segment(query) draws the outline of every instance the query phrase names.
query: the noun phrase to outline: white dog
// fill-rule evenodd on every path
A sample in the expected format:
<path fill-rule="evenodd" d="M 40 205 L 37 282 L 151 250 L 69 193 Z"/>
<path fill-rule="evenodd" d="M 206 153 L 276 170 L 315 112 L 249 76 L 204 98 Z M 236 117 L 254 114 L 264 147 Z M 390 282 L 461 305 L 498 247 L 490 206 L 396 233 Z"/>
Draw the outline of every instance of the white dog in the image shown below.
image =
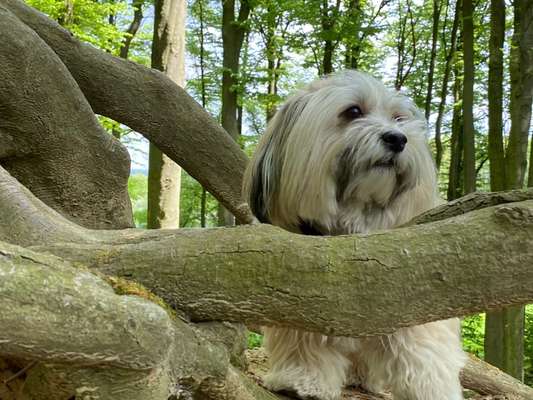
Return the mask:
<path fill-rule="evenodd" d="M 412 101 L 395 91 L 388 90 L 378 81 L 363 73 L 348 71 L 312 83 L 288 100 L 271 121 L 259 144 L 245 177 L 244 192 L 255 215 L 260 221 L 280 226 L 290 231 L 308 234 L 330 235 L 360 233 L 392 228 L 402 224 L 439 203 L 435 168 L 426 141 L 427 125 L 422 115 Z M 463 400 L 459 373 L 465 362 L 465 356 L 461 348 L 458 318 L 398 330 L 391 335 L 372 338 L 356 339 L 328 337 L 320 334 L 279 327 L 265 329 L 265 346 L 269 354 L 271 367 L 264 383 L 271 389 L 296 392 L 300 397 L 331 400 L 340 398 L 343 386 L 356 383 L 373 392 L 391 390 L 395 400 Z"/>

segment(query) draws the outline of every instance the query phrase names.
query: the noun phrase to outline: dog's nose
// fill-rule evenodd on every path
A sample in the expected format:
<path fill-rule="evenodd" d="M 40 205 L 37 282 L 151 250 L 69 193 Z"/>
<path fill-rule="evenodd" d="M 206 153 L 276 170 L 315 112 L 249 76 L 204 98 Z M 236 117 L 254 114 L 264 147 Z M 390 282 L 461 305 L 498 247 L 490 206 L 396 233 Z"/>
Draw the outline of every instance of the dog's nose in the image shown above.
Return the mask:
<path fill-rule="evenodd" d="M 381 138 L 387 147 L 394 152 L 398 153 L 403 151 L 407 142 L 407 137 L 403 134 L 397 131 L 390 131 L 384 133 Z"/>

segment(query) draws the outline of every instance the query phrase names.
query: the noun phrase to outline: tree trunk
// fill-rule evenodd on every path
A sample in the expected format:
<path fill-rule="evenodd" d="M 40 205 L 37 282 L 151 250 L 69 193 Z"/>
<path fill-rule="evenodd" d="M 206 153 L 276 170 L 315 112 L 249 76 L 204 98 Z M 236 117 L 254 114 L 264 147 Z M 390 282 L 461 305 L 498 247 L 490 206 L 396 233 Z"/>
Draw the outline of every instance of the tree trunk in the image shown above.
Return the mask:
<path fill-rule="evenodd" d="M 449 79 L 456 52 L 457 42 L 457 33 L 459 25 L 461 13 L 461 0 L 456 0 L 455 13 L 451 34 L 450 47 L 445 59 L 445 67 L 440 94 L 440 102 L 438 108 L 438 113 L 435 125 L 435 143 L 436 147 L 435 160 L 437 168 L 439 172 L 442 161 L 443 149 L 441 135 L 442 122 L 444 115 L 446 100 L 448 93 Z"/>
<path fill-rule="evenodd" d="M 533 6 L 529 0 L 516 0 L 514 4 L 514 29 L 511 47 L 510 65 L 511 91 L 510 107 L 511 125 L 507 150 L 505 167 L 506 189 L 520 188 L 523 186 L 527 167 L 527 151 L 533 92 L 533 27 Z M 488 312 L 487 323 L 486 351 L 487 360 L 518 379 L 523 380 L 524 346 L 524 317 L 525 310 L 523 306 L 509 308 L 493 314 Z"/>
<path fill-rule="evenodd" d="M 492 191 L 503 190 L 505 187 L 505 162 L 503 142 L 503 123 L 502 119 L 503 105 L 502 101 L 503 81 L 503 48 L 505 32 L 505 0 L 491 0 L 491 31 L 490 42 L 488 98 L 489 104 L 489 142 L 490 182 Z M 509 333 L 505 328 L 506 324 L 511 323 L 514 330 L 518 328 L 515 323 L 517 316 L 515 311 L 499 311 L 487 312 L 485 322 L 485 331 L 484 352 L 485 360 L 491 364 L 503 370 L 509 371 L 509 352 L 506 347 L 514 343 L 505 343 Z M 513 345 L 511 351 L 516 351 Z"/>
<path fill-rule="evenodd" d="M 442 5 L 442 0 L 433 0 L 433 10 L 432 33 L 432 37 L 430 59 L 428 75 L 428 80 L 426 97 L 425 102 L 425 117 L 428 121 L 431 113 L 432 97 L 433 84 L 435 67 L 435 63 L 437 52 L 437 42 L 438 38 L 439 22 L 441 13 Z"/>
<path fill-rule="evenodd" d="M 223 52 L 222 93 L 221 122 L 222 126 L 231 136 L 237 142 L 239 134 L 239 128 L 237 112 L 238 106 L 238 83 L 239 85 L 240 56 L 246 30 L 245 23 L 249 16 L 251 9 L 248 0 L 242 0 L 240 6 L 239 12 L 237 18 L 235 15 L 235 0 L 222 0 L 222 30 Z M 218 212 L 218 226 L 233 225 L 235 221 L 233 215 L 221 205 L 219 205 Z"/>
<path fill-rule="evenodd" d="M 321 67 L 322 71 L 318 74 L 325 75 L 331 74 L 334 70 L 333 65 L 334 54 L 338 41 L 337 35 L 335 31 L 340 11 L 341 1 L 337 0 L 334 6 L 330 8 L 328 0 L 323 0 L 320 9 L 321 14 L 320 19 L 322 33 L 325 37 L 323 41 L 324 47 L 323 49 Z"/>
<path fill-rule="evenodd" d="M 503 140 L 503 123 L 502 119 L 503 107 L 503 49 L 505 33 L 505 0 L 491 0 L 491 27 L 490 44 L 489 67 L 488 101 L 489 105 L 489 126 L 488 139 L 489 145 L 488 150 L 490 170 L 490 183 L 492 191 L 500 191 L 505 189 L 505 164 Z"/>
<path fill-rule="evenodd" d="M 360 34 L 361 28 L 361 21 L 362 17 L 361 2 L 360 0 L 349 0 L 347 6 L 347 15 L 353 27 L 348 38 L 348 43 L 346 43 L 346 53 L 345 64 L 346 68 L 356 69 L 358 68 L 359 60 L 362 44 L 362 40 L 364 39 L 364 35 Z"/>
<path fill-rule="evenodd" d="M 533 131 L 532 133 L 530 143 L 530 158 L 529 163 L 528 180 L 527 187 L 533 187 Z"/>
<path fill-rule="evenodd" d="M 145 0 L 133 0 L 132 5 L 134 9 L 134 17 L 127 30 L 126 31 L 127 35 L 124 39 L 120 48 L 119 52 L 119 56 L 122 58 L 127 59 L 128 57 L 130 46 L 132 41 L 141 25 L 143 17 L 143 8 Z"/>
<path fill-rule="evenodd" d="M 154 34 L 152 48 L 152 67 L 163 72 L 179 85 L 183 87 L 185 83 L 185 24 L 187 4 L 185 0 L 156 0 L 155 7 Z M 147 228 L 179 228 L 179 209 L 181 174 L 181 168 L 151 143 L 149 157 Z"/>
<path fill-rule="evenodd" d="M 267 62 L 267 96 L 265 109 L 267 123 L 273 117 L 276 111 L 276 104 L 278 92 L 278 87 L 279 69 L 281 64 L 282 50 L 279 45 L 276 32 L 278 17 L 276 12 L 276 8 L 269 3 L 267 7 L 266 27 L 261 28 L 264 37 L 266 58 Z"/>
<path fill-rule="evenodd" d="M 533 23 L 533 4 L 528 0 L 515 0 L 514 5 L 514 32 L 512 37 L 510 63 L 511 89 L 510 109 L 511 123 L 506 161 L 506 171 L 507 189 L 523 187 L 525 174 L 527 167 L 527 151 L 533 92 Z"/>
<path fill-rule="evenodd" d="M 457 65 L 454 69 L 454 73 L 455 79 L 453 91 L 454 99 L 454 103 L 452 121 L 452 129 L 450 145 L 451 156 L 450 160 L 447 196 L 449 201 L 457 198 L 461 196 L 463 186 L 461 181 L 462 173 L 461 175 L 463 148 L 463 120 L 461 112 L 461 95 L 462 91 L 461 82 Z"/>
<path fill-rule="evenodd" d="M 464 68 L 463 93 L 463 152 L 464 194 L 476 191 L 475 149 L 475 131 L 473 117 L 473 106 L 474 98 L 473 94 L 474 80 L 474 58 L 473 35 L 473 7 L 472 0 L 463 0 L 463 30 L 462 34 L 463 42 Z"/>
<path fill-rule="evenodd" d="M 199 36 L 200 44 L 200 75 L 201 105 L 205 110 L 207 106 L 206 79 L 205 78 L 205 36 L 204 13 L 204 5 L 203 0 L 199 0 L 200 37 Z M 202 228 L 206 227 L 206 215 L 207 197 L 207 193 L 206 189 L 202 186 L 201 198 L 200 203 L 200 224 Z"/>
<path fill-rule="evenodd" d="M 503 371 L 519 380 L 523 381 L 524 338 L 524 313 L 525 311 L 523 306 L 515 306 L 500 310 L 487 312 L 485 324 L 485 360 Z"/>

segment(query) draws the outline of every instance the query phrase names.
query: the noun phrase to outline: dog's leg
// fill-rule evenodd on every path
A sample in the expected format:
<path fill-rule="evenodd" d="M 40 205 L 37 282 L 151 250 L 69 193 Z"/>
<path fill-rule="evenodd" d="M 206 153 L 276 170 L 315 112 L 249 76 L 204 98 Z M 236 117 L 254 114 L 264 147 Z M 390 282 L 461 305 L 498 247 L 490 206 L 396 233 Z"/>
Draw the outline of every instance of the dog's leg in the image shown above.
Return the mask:
<path fill-rule="evenodd" d="M 285 390 L 295 392 L 300 397 L 305 399 L 336 400 L 340 398 L 342 388 L 345 383 L 347 370 L 350 363 L 346 357 L 339 350 L 334 340 L 323 335 L 285 328 L 266 328 L 264 345 L 269 355 L 270 369 L 268 374 L 265 378 L 265 385 L 270 389 L 276 391 Z"/>
<path fill-rule="evenodd" d="M 459 372 L 467 360 L 461 348 L 459 325 L 459 319 L 451 319 L 413 327 L 401 329 L 394 334 L 384 337 L 365 340 L 361 354 L 368 368 L 365 387 L 373 391 L 381 387 L 386 382 L 393 394 L 394 400 L 463 400 L 462 390 L 459 379 Z"/>

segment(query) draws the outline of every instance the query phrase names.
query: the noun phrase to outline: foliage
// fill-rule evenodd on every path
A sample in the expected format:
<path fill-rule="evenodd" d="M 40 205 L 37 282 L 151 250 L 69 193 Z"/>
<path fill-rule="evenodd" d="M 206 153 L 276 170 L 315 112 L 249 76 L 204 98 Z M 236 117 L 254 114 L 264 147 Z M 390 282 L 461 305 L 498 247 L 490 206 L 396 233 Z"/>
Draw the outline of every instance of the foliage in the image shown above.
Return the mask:
<path fill-rule="evenodd" d="M 199 183 L 182 170 L 182 180 L 180 200 L 180 227 L 201 227 L 201 209 L 202 187 Z M 217 226 L 217 209 L 218 203 L 214 197 L 210 194 L 206 193 L 207 198 L 206 205 L 206 227 L 212 227 Z"/>
<path fill-rule="evenodd" d="M 257 333 L 249 331 L 248 334 L 248 349 L 253 349 L 262 346 L 263 342 L 263 336 Z"/>
<path fill-rule="evenodd" d="M 147 176 L 141 174 L 131 175 L 128 182 L 128 189 L 130 197 L 132 203 L 134 219 L 135 225 L 140 228 L 145 228 L 147 221 Z"/>
<path fill-rule="evenodd" d="M 524 356 L 524 382 L 528 385 L 533 386 L 533 305 L 526 305 L 525 326 Z"/>
<path fill-rule="evenodd" d="M 485 314 L 477 314 L 477 315 L 466 317 L 462 320 L 462 329 L 463 349 L 483 359 L 484 351 L 484 334 Z"/>
<path fill-rule="evenodd" d="M 103 275 L 102 273 L 101 277 L 110 284 L 116 294 L 121 295 L 137 296 L 154 303 L 160 306 L 167 312 L 170 317 L 175 318 L 177 314 L 175 310 L 162 299 L 140 284 L 136 282 L 125 279 L 121 277 Z"/>
<path fill-rule="evenodd" d="M 121 1 L 116 2 L 112 1 L 108 1 L 100 2 L 92 0 L 25 0 L 28 4 L 40 10 L 59 22 L 72 32 L 76 36 L 82 40 L 108 51 L 114 51 L 118 48 L 124 37 L 124 33 L 120 31 L 118 27 L 109 21 L 109 16 L 118 14 L 126 10 L 126 3 Z"/>

